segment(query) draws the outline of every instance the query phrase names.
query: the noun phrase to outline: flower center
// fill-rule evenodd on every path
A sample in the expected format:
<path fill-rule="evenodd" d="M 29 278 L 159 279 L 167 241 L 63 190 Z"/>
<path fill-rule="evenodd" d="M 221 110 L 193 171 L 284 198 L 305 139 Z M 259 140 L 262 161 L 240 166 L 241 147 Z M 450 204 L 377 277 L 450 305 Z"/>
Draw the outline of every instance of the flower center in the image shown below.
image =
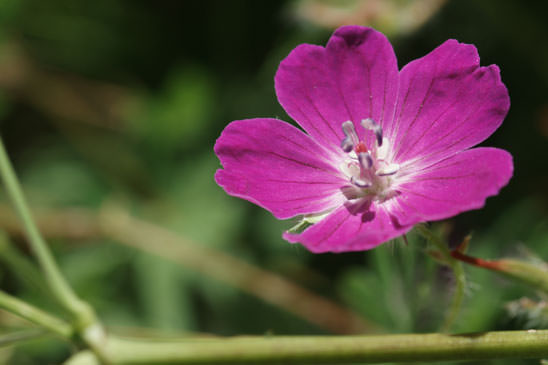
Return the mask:
<path fill-rule="evenodd" d="M 365 141 L 359 139 L 352 121 L 347 121 L 341 124 L 345 137 L 341 143 L 341 147 L 348 157 L 343 163 L 341 167 L 342 172 L 348 177 L 351 185 L 345 188 L 344 193 L 348 199 L 359 199 L 364 197 L 383 202 L 391 197 L 396 193 L 391 188 L 395 176 L 399 170 L 399 165 L 396 163 L 391 163 L 388 158 L 388 140 L 383 137 L 382 127 L 373 120 L 369 118 L 361 120 L 361 125 L 366 131 L 364 139 L 367 140 L 368 135 L 371 137 L 369 147 Z"/>

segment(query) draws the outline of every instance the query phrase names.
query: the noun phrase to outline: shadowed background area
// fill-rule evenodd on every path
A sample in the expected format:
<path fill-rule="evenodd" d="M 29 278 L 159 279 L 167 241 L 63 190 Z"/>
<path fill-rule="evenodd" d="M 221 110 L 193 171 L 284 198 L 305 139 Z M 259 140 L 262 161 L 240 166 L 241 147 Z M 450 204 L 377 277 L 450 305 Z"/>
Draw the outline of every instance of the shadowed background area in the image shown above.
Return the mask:
<path fill-rule="evenodd" d="M 400 67 L 422 56 L 449 38 L 477 45 L 482 65 L 498 64 L 513 103 L 503 126 L 482 145 L 507 149 L 514 155 L 515 176 L 499 196 L 488 199 L 486 207 L 434 225 L 455 245 L 472 232 L 470 254 L 484 258 L 515 257 L 548 259 L 548 142 L 548 24 L 545 20 L 548 3 L 511 1 L 445 1 L 441 0 L 393 1 L 139 1 L 5 0 L 0 2 L 0 131 L 42 229 L 72 286 L 94 306 L 110 331 L 123 334 L 168 336 L 257 334 L 390 333 L 437 331 L 452 297 L 453 274 L 424 254 L 424 242 L 411 232 L 408 246 L 400 239 L 364 253 L 314 255 L 281 239 L 281 233 L 297 221 L 281 222 L 253 204 L 227 195 L 212 180 L 219 163 L 212 150 L 216 139 L 229 121 L 257 117 L 276 117 L 291 121 L 276 101 L 273 78 L 279 62 L 299 43 L 325 44 L 334 29 L 343 24 L 370 25 L 385 33 L 393 43 Z M 548 308 L 536 292 L 481 270 L 467 267 L 468 285 L 464 305 L 453 332 L 532 328 L 548 328 Z M 2 191 L 0 198 L 0 287 L 52 312 L 58 311 L 44 287 L 18 223 Z M 73 349 L 53 336 L 15 346 L 0 346 L 0 362 L 23 364 L 59 363 L 68 357 Z M 0 336 L 29 325 L 0 310 Z"/>

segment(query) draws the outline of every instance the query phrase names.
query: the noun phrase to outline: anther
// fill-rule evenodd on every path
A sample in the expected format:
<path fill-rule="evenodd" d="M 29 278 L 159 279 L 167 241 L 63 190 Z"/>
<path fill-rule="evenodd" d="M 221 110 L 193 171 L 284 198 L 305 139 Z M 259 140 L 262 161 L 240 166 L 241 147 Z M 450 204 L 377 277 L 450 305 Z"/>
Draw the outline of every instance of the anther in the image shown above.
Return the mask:
<path fill-rule="evenodd" d="M 377 176 L 386 176 L 393 175 L 398 172 L 400 166 L 396 163 L 392 163 L 377 170 L 376 173 Z"/>
<path fill-rule="evenodd" d="M 373 160 L 371 156 L 368 152 L 361 152 L 359 153 L 358 154 L 358 160 L 360 164 L 363 169 L 369 169 L 371 168 L 373 164 Z"/>
<path fill-rule="evenodd" d="M 383 141 L 383 132 L 382 127 L 378 124 L 372 119 L 370 118 L 366 118 L 361 121 L 361 125 L 366 129 L 373 131 L 376 137 L 377 145 L 377 146 L 381 146 Z"/>
<path fill-rule="evenodd" d="M 350 137 L 347 137 L 343 139 L 341 143 L 341 147 L 345 153 L 348 153 L 352 151 L 354 147 L 354 145 Z"/>
<path fill-rule="evenodd" d="M 356 186 L 360 188 L 366 188 L 371 186 L 371 184 L 364 181 L 360 179 L 353 176 L 352 176 L 350 180 L 351 183 Z"/>
<path fill-rule="evenodd" d="M 346 122 L 342 123 L 342 127 L 343 131 L 346 136 L 356 135 L 356 133 L 353 122 L 351 121 L 344 121 Z"/>
<path fill-rule="evenodd" d="M 342 129 L 345 136 L 341 143 L 341 148 L 347 153 L 351 152 L 354 147 L 359 144 L 359 139 L 355 130 L 354 125 L 352 121 L 347 121 L 342 124 Z"/>

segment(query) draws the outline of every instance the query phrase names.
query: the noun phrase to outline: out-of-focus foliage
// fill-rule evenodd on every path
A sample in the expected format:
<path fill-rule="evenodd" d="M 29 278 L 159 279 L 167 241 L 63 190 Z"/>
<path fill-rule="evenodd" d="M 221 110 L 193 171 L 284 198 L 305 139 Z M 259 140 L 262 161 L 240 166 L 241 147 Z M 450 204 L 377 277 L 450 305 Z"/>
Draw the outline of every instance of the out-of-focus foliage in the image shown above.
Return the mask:
<path fill-rule="evenodd" d="M 386 332 L 425 332 L 438 330 L 451 299 L 453 279 L 451 272 L 424 255 L 425 242 L 411 233 L 408 246 L 400 239 L 369 252 L 314 256 L 299 246 L 286 243 L 279 236 L 293 222 L 280 222 L 254 205 L 226 195 L 212 180 L 219 165 L 211 149 L 222 129 L 232 120 L 271 115 L 290 121 L 275 99 L 273 78 L 278 62 L 299 43 L 324 44 L 334 26 L 349 22 L 377 26 L 390 36 L 401 65 L 425 54 L 450 37 L 477 46 L 484 65 L 498 63 L 513 104 L 504 125 L 484 144 L 508 149 L 515 157 L 515 177 L 498 197 L 489 199 L 485 208 L 439 224 L 454 245 L 472 231 L 471 255 L 486 258 L 509 256 L 548 258 L 548 171 L 544 162 L 548 157 L 548 25 L 545 18 L 548 7 L 544 2 L 498 1 L 270 1 L 142 1 L 0 0 L 0 130 L 32 204 L 45 225 L 44 231 L 72 285 L 94 305 L 110 331 L 134 335 L 229 334 L 326 334 L 330 329 L 268 303 L 241 288 L 257 288 L 291 304 L 302 298 L 283 298 L 281 289 L 268 285 L 258 277 L 238 277 L 234 286 L 199 268 L 200 261 L 186 266 L 146 253 L 105 233 L 98 224 L 107 205 L 114 204 L 131 214 L 182 236 L 181 249 L 188 242 L 210 252 L 227 254 L 282 277 L 291 283 L 347 308 Z M 468 280 L 467 295 L 455 332 L 546 327 L 546 297 L 480 269 L 467 267 Z M 55 313 L 57 307 L 41 288 L 41 276 L 32 269 L 28 248 L 2 203 L 0 207 L 0 226 L 9 233 L 13 246 L 0 246 L 0 287 Z M 23 364 L 57 363 L 66 359 L 72 349 L 55 338 L 48 337 L 15 347 L 0 347 L 0 362 Z M 0 311 L 0 336 L 28 325 Z M 217 276 L 232 279 L 239 268 L 219 264 Z M 93 219 L 68 211 L 60 222 L 51 219 L 74 208 L 85 209 Z M 216 255 L 203 255 L 200 260 L 216 260 Z M 162 245 L 151 239 L 151 251 Z"/>
<path fill-rule="evenodd" d="M 298 18 L 315 25 L 331 29 L 344 25 L 358 24 L 371 26 L 389 35 L 409 34 L 428 21 L 448 0 L 370 0 L 366 1 L 356 0 L 303 0 L 295 2 L 294 13 Z"/>

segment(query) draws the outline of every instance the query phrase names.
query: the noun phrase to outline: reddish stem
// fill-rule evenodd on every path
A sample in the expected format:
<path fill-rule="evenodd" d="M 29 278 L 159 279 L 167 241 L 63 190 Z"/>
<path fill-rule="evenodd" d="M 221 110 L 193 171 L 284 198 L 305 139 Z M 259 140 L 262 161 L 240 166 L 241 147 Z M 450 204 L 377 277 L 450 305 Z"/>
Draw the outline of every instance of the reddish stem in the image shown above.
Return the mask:
<path fill-rule="evenodd" d="M 485 260 L 466 255 L 461 252 L 457 250 L 453 250 L 450 254 L 454 258 L 467 263 L 475 266 L 484 268 L 497 271 L 502 271 L 502 266 L 499 261 L 495 261 Z"/>

